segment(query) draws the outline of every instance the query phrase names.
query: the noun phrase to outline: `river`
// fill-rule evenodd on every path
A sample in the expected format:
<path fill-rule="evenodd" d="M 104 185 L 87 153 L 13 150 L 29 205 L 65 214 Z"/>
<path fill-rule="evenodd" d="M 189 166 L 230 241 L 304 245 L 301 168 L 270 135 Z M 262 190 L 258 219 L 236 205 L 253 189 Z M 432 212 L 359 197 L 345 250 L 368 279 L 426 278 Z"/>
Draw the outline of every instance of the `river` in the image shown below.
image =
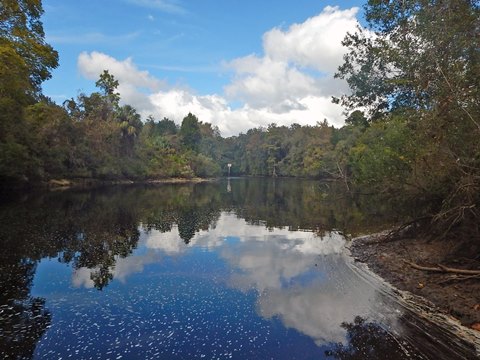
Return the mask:
<path fill-rule="evenodd" d="M 359 271 L 345 248 L 351 236 L 378 230 L 396 220 L 385 204 L 376 204 L 368 199 L 351 199 L 336 185 L 307 180 L 271 179 L 227 179 L 208 183 L 110 187 L 86 191 L 66 191 L 18 196 L 3 202 L 0 208 L 1 239 L 0 286 L 0 357 L 7 359 L 401 359 L 452 359 L 465 357 L 434 329 L 401 305 L 381 283 Z"/>

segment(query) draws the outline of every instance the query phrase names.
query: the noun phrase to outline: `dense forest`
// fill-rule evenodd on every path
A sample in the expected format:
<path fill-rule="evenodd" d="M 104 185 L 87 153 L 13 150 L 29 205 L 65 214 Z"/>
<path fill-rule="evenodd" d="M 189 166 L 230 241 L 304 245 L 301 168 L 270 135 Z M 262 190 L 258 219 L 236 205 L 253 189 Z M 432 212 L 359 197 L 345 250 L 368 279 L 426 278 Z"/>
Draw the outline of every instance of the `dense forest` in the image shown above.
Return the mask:
<path fill-rule="evenodd" d="M 122 102 L 117 89 L 118 81 L 105 69 L 96 82 L 97 92 L 82 94 L 59 105 L 42 94 L 41 85 L 58 65 L 58 54 L 45 40 L 41 17 L 43 10 L 40 0 L 4 0 L 0 10 L 0 183 L 6 188 L 45 183 L 53 179 L 144 180 L 168 178 L 216 177 L 229 174 L 227 164 L 232 164 L 230 175 L 307 177 L 340 180 L 349 190 L 380 193 L 392 199 L 417 202 L 410 218 L 433 224 L 439 236 L 464 229 L 473 238 L 480 238 L 480 98 L 479 3 L 475 0 L 428 1 L 424 0 L 386 1 L 371 0 L 363 7 L 368 26 L 346 36 L 343 43 L 347 50 L 343 63 L 335 76 L 348 82 L 351 92 L 332 101 L 342 104 L 346 110 L 345 126 L 339 129 L 328 125 L 328 119 L 319 119 L 317 126 L 278 126 L 274 124 L 224 139 L 215 127 L 188 113 L 179 125 L 172 119 L 141 118 L 136 109 Z"/>

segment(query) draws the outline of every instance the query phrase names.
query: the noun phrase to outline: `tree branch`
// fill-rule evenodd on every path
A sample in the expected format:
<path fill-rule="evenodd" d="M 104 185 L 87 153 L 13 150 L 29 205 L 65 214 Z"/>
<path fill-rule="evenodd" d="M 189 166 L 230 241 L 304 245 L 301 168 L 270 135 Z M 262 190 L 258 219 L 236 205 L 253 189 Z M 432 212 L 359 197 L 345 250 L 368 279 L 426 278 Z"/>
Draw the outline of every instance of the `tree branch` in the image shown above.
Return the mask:
<path fill-rule="evenodd" d="M 421 266 L 415 263 L 406 260 L 402 260 L 407 264 L 410 265 L 412 268 L 423 271 L 437 272 L 444 273 L 451 273 L 467 275 L 480 275 L 480 270 L 474 270 L 462 269 L 446 267 L 446 266 L 437 263 L 437 267 L 433 267 Z"/>

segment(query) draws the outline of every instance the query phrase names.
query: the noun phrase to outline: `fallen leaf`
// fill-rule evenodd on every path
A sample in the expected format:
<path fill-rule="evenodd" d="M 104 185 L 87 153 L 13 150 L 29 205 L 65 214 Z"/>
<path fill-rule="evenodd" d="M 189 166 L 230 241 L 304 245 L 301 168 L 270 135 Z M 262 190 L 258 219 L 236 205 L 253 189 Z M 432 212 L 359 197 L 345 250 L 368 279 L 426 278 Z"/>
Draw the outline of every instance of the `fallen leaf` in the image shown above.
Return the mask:
<path fill-rule="evenodd" d="M 426 285 L 422 283 L 418 283 L 417 288 L 420 289 L 424 288 L 425 286 Z"/>
<path fill-rule="evenodd" d="M 475 304 L 473 307 L 473 309 L 478 311 L 479 309 L 480 311 L 480 304 Z"/>
<path fill-rule="evenodd" d="M 471 325 L 471 328 L 477 331 L 480 331 L 480 323 L 475 323 Z"/>

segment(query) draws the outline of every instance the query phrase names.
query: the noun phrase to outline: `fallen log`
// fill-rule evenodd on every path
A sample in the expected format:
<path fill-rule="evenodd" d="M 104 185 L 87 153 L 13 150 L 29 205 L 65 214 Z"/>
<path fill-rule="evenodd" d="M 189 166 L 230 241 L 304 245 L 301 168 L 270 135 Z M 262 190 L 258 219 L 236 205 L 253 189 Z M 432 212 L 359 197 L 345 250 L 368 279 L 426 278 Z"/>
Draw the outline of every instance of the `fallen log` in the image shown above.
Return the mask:
<path fill-rule="evenodd" d="M 444 273 L 450 273 L 468 275 L 480 275 L 480 270 L 475 270 L 461 269 L 448 267 L 437 263 L 437 267 L 433 267 L 421 266 L 415 263 L 406 260 L 402 260 L 407 264 L 410 265 L 412 268 L 423 271 L 437 272 Z"/>

